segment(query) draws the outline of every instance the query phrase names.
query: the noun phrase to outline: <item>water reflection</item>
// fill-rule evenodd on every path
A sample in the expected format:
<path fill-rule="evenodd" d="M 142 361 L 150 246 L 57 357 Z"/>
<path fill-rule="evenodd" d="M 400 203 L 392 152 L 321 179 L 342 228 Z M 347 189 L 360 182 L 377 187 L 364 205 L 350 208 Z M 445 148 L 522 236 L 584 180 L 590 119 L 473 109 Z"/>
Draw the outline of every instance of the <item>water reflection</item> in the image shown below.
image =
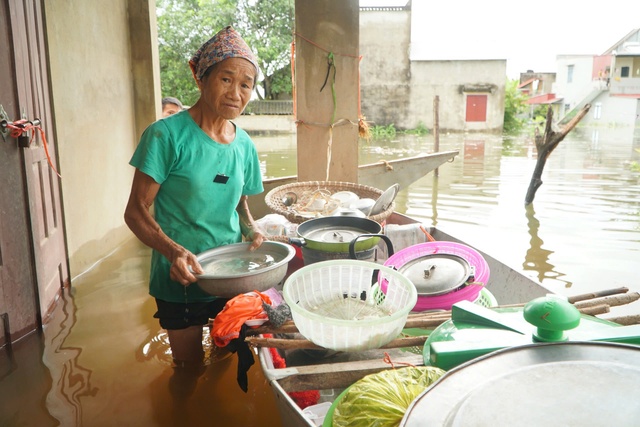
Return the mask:
<path fill-rule="evenodd" d="M 543 241 L 538 234 L 540 226 L 540 223 L 535 216 L 534 206 L 530 204 L 525 207 L 526 216 L 528 225 L 529 233 L 531 237 L 530 242 L 530 247 L 526 253 L 525 260 L 522 265 L 524 271 L 531 271 L 535 273 L 539 282 L 543 282 L 547 279 L 560 280 L 558 279 L 565 275 L 554 271 L 555 266 L 549 262 L 550 257 L 554 252 L 543 248 Z M 571 283 L 565 281 L 565 287 L 570 287 Z"/>
<path fill-rule="evenodd" d="M 82 411 L 81 398 L 96 396 L 99 390 L 91 381 L 92 371 L 81 365 L 80 358 L 83 351 L 82 347 L 69 345 L 66 341 L 72 332 L 76 321 L 76 308 L 68 289 L 63 292 L 56 309 L 62 311 L 52 316 L 51 322 L 46 326 L 50 333 L 45 333 L 45 345 L 42 359 L 44 364 L 48 367 L 52 380 L 52 386 L 46 398 L 48 412 L 65 426 L 82 426 Z"/>
<path fill-rule="evenodd" d="M 77 427 L 145 426 L 170 427 L 187 425 L 193 427 L 218 425 L 229 426 L 279 426 L 280 422 L 273 394 L 259 366 L 254 366 L 249 372 L 249 390 L 245 394 L 237 384 L 237 358 L 227 352 L 208 350 L 208 364 L 198 370 L 176 372 L 171 363 L 171 354 L 165 334 L 154 317 L 155 303 L 148 293 L 150 250 L 133 238 L 82 276 L 73 279 L 73 292 L 63 296 L 41 334 L 34 334 L 18 341 L 12 347 L 15 364 L 6 368 L 0 356 L 0 372 L 7 373 L 0 381 L 0 426 Z M 207 329 L 202 328 L 206 347 L 211 348 Z"/>
<path fill-rule="evenodd" d="M 136 352 L 136 359 L 142 362 L 151 361 L 155 361 L 162 365 L 169 366 L 173 366 L 173 359 L 167 331 L 163 329 L 160 329 L 149 336 L 138 348 Z M 211 336 L 209 326 L 204 326 L 202 339 L 204 354 L 204 365 L 207 366 L 225 359 L 231 357 L 232 353 L 219 348 L 214 345 Z"/>

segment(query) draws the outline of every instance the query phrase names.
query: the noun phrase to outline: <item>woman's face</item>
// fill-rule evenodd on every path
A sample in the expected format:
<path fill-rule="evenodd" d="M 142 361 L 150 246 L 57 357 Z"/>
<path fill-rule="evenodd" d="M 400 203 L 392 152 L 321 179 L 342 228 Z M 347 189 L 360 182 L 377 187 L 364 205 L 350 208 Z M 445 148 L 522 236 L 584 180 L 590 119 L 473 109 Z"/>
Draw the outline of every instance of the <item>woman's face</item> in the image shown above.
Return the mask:
<path fill-rule="evenodd" d="M 237 118 L 243 111 L 250 99 L 255 84 L 256 72 L 255 67 L 248 61 L 242 58 L 229 58 L 213 66 L 198 85 L 201 92 L 201 99 L 206 109 L 215 115 L 229 120 Z"/>

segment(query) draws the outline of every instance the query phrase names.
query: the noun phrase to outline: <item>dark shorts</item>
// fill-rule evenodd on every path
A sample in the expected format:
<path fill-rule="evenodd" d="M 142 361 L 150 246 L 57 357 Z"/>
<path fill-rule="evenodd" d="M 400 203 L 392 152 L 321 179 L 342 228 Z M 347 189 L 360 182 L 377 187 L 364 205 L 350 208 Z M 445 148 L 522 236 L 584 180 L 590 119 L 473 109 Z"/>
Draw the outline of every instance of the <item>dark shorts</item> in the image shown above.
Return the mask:
<path fill-rule="evenodd" d="M 207 324 L 210 318 L 215 318 L 219 312 L 221 312 L 228 299 L 218 298 L 210 302 L 178 303 L 169 302 L 155 298 L 158 310 L 153 317 L 159 319 L 161 327 L 165 329 L 184 329 L 191 326 L 202 326 Z"/>

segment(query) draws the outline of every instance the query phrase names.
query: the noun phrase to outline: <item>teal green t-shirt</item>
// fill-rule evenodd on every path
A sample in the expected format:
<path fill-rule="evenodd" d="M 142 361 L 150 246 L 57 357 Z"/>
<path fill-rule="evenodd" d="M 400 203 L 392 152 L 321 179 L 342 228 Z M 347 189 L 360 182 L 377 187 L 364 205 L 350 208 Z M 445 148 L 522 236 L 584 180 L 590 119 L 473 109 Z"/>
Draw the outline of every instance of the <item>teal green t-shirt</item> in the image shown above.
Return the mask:
<path fill-rule="evenodd" d="M 145 130 L 130 163 L 161 185 L 154 202 L 154 217 L 166 235 L 173 240 L 195 254 L 223 245 L 241 242 L 242 237 L 236 208 L 241 196 L 263 193 L 263 187 L 258 156 L 255 146 L 246 132 L 236 126 L 236 138 L 229 144 L 220 144 L 211 139 L 193 120 L 187 110 L 153 123 Z M 188 285 L 186 296 L 184 286 L 171 280 L 169 274 L 170 262 L 163 256 L 153 249 L 151 263 L 150 294 L 156 298 L 171 302 L 184 302 L 207 301 L 215 299 L 194 284 Z"/>

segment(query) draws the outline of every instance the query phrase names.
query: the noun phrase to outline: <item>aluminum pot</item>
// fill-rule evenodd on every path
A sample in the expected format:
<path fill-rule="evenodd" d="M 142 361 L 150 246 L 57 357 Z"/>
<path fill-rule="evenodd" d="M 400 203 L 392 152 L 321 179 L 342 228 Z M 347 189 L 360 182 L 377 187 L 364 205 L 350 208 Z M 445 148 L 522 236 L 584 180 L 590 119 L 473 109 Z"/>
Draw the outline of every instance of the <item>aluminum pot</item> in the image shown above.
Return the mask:
<path fill-rule="evenodd" d="M 399 425 L 403 427 L 477 425 L 506 425 L 529 426 L 563 425 L 590 426 L 628 426 L 637 424 L 637 409 L 638 393 L 640 348 L 634 345 L 604 342 L 565 341 L 514 346 L 495 351 L 471 360 L 450 370 L 412 402 Z"/>
<path fill-rule="evenodd" d="M 304 222 L 299 225 L 297 231 L 298 238 L 289 238 L 290 243 L 298 246 L 320 251 L 349 253 L 350 242 L 362 235 L 369 235 L 366 237 L 356 242 L 354 250 L 358 252 L 364 251 L 372 248 L 379 242 L 382 226 L 372 219 L 349 216 L 337 216 L 335 217 L 324 217 L 311 219 Z"/>
<path fill-rule="evenodd" d="M 197 258 L 205 273 L 197 276 L 197 285 L 206 292 L 212 295 L 225 298 L 232 298 L 238 295 L 255 290 L 264 291 L 277 285 L 283 280 L 286 275 L 289 261 L 295 256 L 295 248 L 285 243 L 266 241 L 259 248 L 252 252 L 248 251 L 249 242 L 226 245 L 197 254 Z"/>

